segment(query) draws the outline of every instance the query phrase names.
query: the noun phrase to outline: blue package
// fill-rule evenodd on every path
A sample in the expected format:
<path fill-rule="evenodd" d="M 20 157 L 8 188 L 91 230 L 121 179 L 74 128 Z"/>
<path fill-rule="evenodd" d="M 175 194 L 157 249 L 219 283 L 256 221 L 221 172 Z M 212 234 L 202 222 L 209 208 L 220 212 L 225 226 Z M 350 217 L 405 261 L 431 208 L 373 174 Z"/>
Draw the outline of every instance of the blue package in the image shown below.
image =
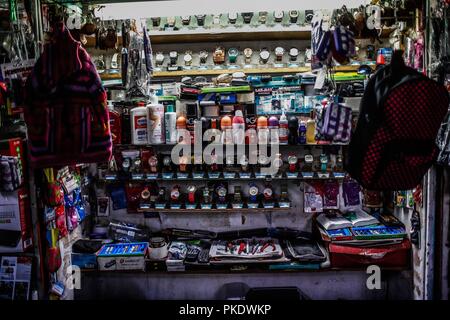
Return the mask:
<path fill-rule="evenodd" d="M 127 207 L 127 203 L 125 189 L 121 186 L 119 187 L 111 187 L 110 192 L 111 199 L 113 204 L 113 209 L 115 210 L 126 209 Z"/>

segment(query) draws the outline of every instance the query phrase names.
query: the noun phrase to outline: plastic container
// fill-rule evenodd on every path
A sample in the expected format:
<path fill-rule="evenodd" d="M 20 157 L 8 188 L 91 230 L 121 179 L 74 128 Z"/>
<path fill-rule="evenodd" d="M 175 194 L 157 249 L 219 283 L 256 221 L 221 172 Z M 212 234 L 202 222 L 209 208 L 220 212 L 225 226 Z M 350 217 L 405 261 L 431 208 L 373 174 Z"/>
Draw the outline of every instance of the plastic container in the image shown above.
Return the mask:
<path fill-rule="evenodd" d="M 144 145 L 148 144 L 148 139 L 147 116 L 147 107 L 144 106 L 144 103 L 139 103 L 138 106 L 130 110 L 131 128 L 131 143 L 135 145 Z"/>
<path fill-rule="evenodd" d="M 268 144 L 269 134 L 268 125 L 268 121 L 266 117 L 264 116 L 260 116 L 257 120 L 257 128 L 258 140 L 258 144 Z"/>
<path fill-rule="evenodd" d="M 289 130 L 289 126 L 287 118 L 284 111 L 280 117 L 279 124 L 279 143 L 284 145 L 288 144 Z"/>
<path fill-rule="evenodd" d="M 164 124 L 165 120 L 164 105 L 160 104 L 154 104 L 152 103 L 147 105 L 147 113 L 148 119 L 147 117 L 148 135 L 148 142 L 151 144 L 163 144 L 165 141 L 165 128 Z"/>
<path fill-rule="evenodd" d="M 233 118 L 232 122 L 233 136 L 233 142 L 236 144 L 244 144 L 245 142 L 245 122 L 242 111 L 240 110 L 236 110 L 235 115 Z"/>
<path fill-rule="evenodd" d="M 220 123 L 222 132 L 222 143 L 225 144 L 232 144 L 233 142 L 233 137 L 232 122 L 231 117 L 227 116 L 222 117 L 222 118 Z"/>
<path fill-rule="evenodd" d="M 268 121 L 269 136 L 269 140 L 271 144 L 278 144 L 279 142 L 279 121 L 277 117 L 275 116 L 271 116 Z"/>
<path fill-rule="evenodd" d="M 316 143 L 315 136 L 315 129 L 316 125 L 314 120 L 313 119 L 309 119 L 306 123 L 306 143 L 309 144 L 314 144 Z"/>
<path fill-rule="evenodd" d="M 164 115 L 165 140 L 167 144 L 173 144 L 177 143 L 177 127 L 178 121 L 174 107 L 172 104 L 168 104 L 170 105 L 167 105 L 167 110 Z M 184 130 L 186 127 L 186 120 L 183 116 L 184 120 Z"/>

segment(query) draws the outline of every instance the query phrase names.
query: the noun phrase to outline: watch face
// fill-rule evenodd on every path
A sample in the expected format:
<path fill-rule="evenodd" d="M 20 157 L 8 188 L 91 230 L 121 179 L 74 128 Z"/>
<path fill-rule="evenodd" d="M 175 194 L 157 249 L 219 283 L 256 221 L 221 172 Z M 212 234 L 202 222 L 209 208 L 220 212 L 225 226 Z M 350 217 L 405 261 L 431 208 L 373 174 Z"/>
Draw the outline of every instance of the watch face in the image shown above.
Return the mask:
<path fill-rule="evenodd" d="M 291 48 L 289 52 L 289 55 L 294 57 L 297 56 L 298 56 L 299 52 L 297 48 Z"/>
<path fill-rule="evenodd" d="M 260 55 L 261 59 L 265 60 L 269 59 L 270 55 L 270 52 L 266 50 L 264 50 L 260 52 Z"/>
<path fill-rule="evenodd" d="M 284 48 L 280 47 L 276 47 L 278 48 L 275 48 L 275 54 L 278 55 L 283 55 L 284 53 Z"/>
<path fill-rule="evenodd" d="M 295 156 L 289 156 L 288 159 L 289 164 L 297 164 L 298 160 L 299 159 Z"/>
<path fill-rule="evenodd" d="M 175 200 L 179 198 L 180 194 L 179 190 L 177 189 L 173 189 L 171 192 L 171 198 Z"/>
<path fill-rule="evenodd" d="M 171 162 L 171 161 L 170 157 L 164 157 L 163 162 L 164 166 L 170 166 Z"/>
<path fill-rule="evenodd" d="M 157 165 L 157 157 L 155 156 L 151 156 L 148 161 L 149 161 L 149 165 L 153 167 Z"/>
<path fill-rule="evenodd" d="M 229 20 L 236 20 L 238 16 L 239 15 L 235 12 L 231 12 L 233 13 L 229 13 L 228 16 Z"/>
<path fill-rule="evenodd" d="M 259 189 L 258 191 L 258 187 L 254 186 L 251 186 L 249 189 L 249 193 L 251 196 L 255 196 L 258 195 Z"/>
<path fill-rule="evenodd" d="M 203 50 L 204 51 L 200 51 L 199 56 L 201 58 L 202 58 L 206 59 L 208 55 L 208 53 L 207 52 Z"/>
<path fill-rule="evenodd" d="M 261 165 L 264 165 L 268 163 L 269 162 L 269 158 L 267 156 L 263 155 L 259 155 L 258 159 L 258 163 Z"/>
<path fill-rule="evenodd" d="M 250 48 L 246 48 L 245 47 L 244 52 L 245 57 L 250 58 L 253 53 L 253 50 Z"/>
<path fill-rule="evenodd" d="M 189 22 L 190 20 L 190 16 L 182 16 L 182 21 L 185 22 Z"/>
<path fill-rule="evenodd" d="M 192 60 L 192 55 L 190 53 L 186 53 L 184 56 L 184 58 L 183 58 L 185 62 L 191 62 Z"/>
<path fill-rule="evenodd" d="M 311 49 L 306 49 L 305 53 L 307 60 L 311 60 L 312 57 L 312 53 Z"/>
<path fill-rule="evenodd" d="M 268 198 L 272 196 L 273 192 L 273 191 L 270 187 L 266 187 L 263 192 L 265 197 Z"/>
<path fill-rule="evenodd" d="M 237 49 L 235 48 L 231 48 L 228 50 L 228 54 L 231 56 L 237 56 L 239 53 Z"/>
<path fill-rule="evenodd" d="M 221 197 L 225 197 L 227 193 L 227 190 L 223 187 L 219 187 L 217 190 L 217 194 Z"/>
<path fill-rule="evenodd" d="M 314 162 L 312 161 L 314 160 L 312 155 L 305 155 L 305 162 L 310 163 Z"/>
<path fill-rule="evenodd" d="M 247 166 L 249 162 L 248 158 L 245 156 L 245 155 L 241 157 L 240 161 L 240 165 L 243 166 Z"/>
<path fill-rule="evenodd" d="M 274 12 L 274 16 L 276 19 L 280 19 L 283 18 L 284 14 L 284 12 L 282 11 L 276 11 Z"/>
<path fill-rule="evenodd" d="M 195 192 L 196 190 L 196 186 L 192 185 L 191 185 L 187 187 L 188 192 L 191 193 Z"/>
<path fill-rule="evenodd" d="M 291 10 L 290 12 L 289 10 L 289 16 L 292 17 L 298 17 L 299 13 L 299 12 L 295 10 Z"/>
<path fill-rule="evenodd" d="M 175 51 L 171 51 L 169 54 L 170 58 L 176 58 L 178 55 L 179 54 Z"/>
<path fill-rule="evenodd" d="M 276 168 L 280 168 L 283 164 L 283 162 L 281 158 L 279 157 L 277 157 L 277 158 L 273 160 L 273 164 Z"/>

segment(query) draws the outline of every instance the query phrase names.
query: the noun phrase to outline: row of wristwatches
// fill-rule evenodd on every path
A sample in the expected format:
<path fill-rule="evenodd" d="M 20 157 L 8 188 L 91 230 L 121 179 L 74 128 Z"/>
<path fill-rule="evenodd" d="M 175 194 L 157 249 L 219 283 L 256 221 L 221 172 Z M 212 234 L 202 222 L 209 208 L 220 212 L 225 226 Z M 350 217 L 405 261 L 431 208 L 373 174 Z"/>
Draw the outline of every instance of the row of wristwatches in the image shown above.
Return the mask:
<path fill-rule="evenodd" d="M 255 182 L 250 182 L 248 186 L 248 194 L 244 197 L 241 186 L 234 186 L 233 193 L 229 195 L 227 186 L 222 183 L 218 183 L 211 186 L 199 187 L 193 184 L 187 185 L 184 191 L 179 184 L 171 187 L 170 192 L 164 187 L 160 187 L 156 195 L 151 187 L 145 187 L 140 194 L 140 209 L 205 209 L 256 208 L 289 208 L 291 205 L 288 194 L 288 188 L 287 184 L 280 184 L 280 192 L 278 196 L 274 193 L 272 185 L 266 182 L 262 190 Z"/>
<path fill-rule="evenodd" d="M 170 156 L 159 157 L 155 155 L 151 156 L 143 162 L 141 158 L 137 157 L 133 159 L 129 158 L 124 158 L 121 164 L 120 171 L 116 164 L 110 166 L 109 170 L 100 178 L 106 180 L 117 180 L 123 177 L 119 174 L 131 174 L 132 180 L 173 179 L 242 179 L 289 178 L 295 179 L 300 178 L 329 178 L 333 177 L 342 179 L 345 175 L 343 165 L 343 159 L 341 155 L 323 153 L 318 156 L 314 156 L 307 153 L 301 161 L 296 154 L 289 154 L 286 160 L 283 160 L 282 155 L 277 153 L 272 160 L 268 156 L 259 155 L 258 160 L 258 164 L 249 164 L 248 156 L 241 156 L 237 165 L 234 157 L 225 157 L 225 164 L 220 164 L 216 157 L 211 158 L 212 163 L 208 165 L 204 164 L 193 164 L 187 156 L 180 157 L 179 164 L 175 165 L 172 161 Z M 267 173 L 270 170 L 263 170 L 272 166 L 276 169 Z"/>
<path fill-rule="evenodd" d="M 182 29 L 183 28 L 194 28 L 201 27 L 208 28 L 234 26 L 238 27 L 244 25 L 251 25 L 256 27 L 260 25 L 270 25 L 281 24 L 287 26 L 294 24 L 300 24 L 302 25 L 311 23 L 314 14 L 313 10 L 300 11 L 296 10 L 284 11 L 279 10 L 274 12 L 262 11 L 256 13 L 252 12 L 246 12 L 240 13 L 234 12 L 226 14 L 217 14 L 211 15 L 201 14 L 192 16 L 188 15 L 184 16 L 156 17 L 151 18 L 151 23 L 153 30 L 165 30 L 169 31 Z"/>
<path fill-rule="evenodd" d="M 198 62 L 200 67 L 206 67 L 208 63 L 208 57 L 212 54 L 212 63 L 217 66 L 227 64 L 234 65 L 238 63 L 238 58 L 241 54 L 243 57 L 243 61 L 245 65 L 251 65 L 253 61 L 252 58 L 255 52 L 252 48 L 245 48 L 242 52 L 238 49 L 234 47 L 228 49 L 228 50 L 221 46 L 219 46 L 211 53 L 205 50 L 201 50 L 198 54 Z M 292 47 L 288 50 L 280 46 L 271 51 L 267 48 L 263 48 L 259 50 L 259 64 L 267 64 L 273 54 L 273 64 L 281 64 L 288 62 L 292 64 L 298 64 L 300 52 L 298 48 Z M 180 54 L 176 51 L 170 51 L 168 54 L 168 61 L 164 52 L 157 52 L 155 55 L 155 66 L 160 68 L 166 64 L 168 68 L 173 67 L 177 68 Z M 194 57 L 193 51 L 189 50 L 184 53 L 182 60 L 182 63 L 188 67 L 193 65 Z M 303 63 L 308 63 L 311 59 L 311 49 L 306 49 Z M 284 59 L 287 52 L 288 60 Z"/>

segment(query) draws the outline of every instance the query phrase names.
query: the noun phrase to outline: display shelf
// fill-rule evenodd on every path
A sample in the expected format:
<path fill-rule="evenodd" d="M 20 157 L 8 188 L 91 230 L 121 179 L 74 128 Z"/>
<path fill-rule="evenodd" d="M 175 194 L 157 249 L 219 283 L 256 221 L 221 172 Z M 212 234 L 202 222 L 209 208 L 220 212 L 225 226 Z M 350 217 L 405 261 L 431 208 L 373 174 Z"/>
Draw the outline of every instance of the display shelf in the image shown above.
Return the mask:
<path fill-rule="evenodd" d="M 278 144 L 279 147 L 284 148 L 293 147 L 291 148 L 300 147 L 317 147 L 340 146 L 347 146 L 350 144 L 348 143 L 330 143 L 322 144 L 317 143 L 313 144 Z M 177 145 L 178 144 L 168 144 L 162 143 L 164 144 L 147 144 L 143 145 L 123 144 L 115 144 L 114 147 L 119 148 L 130 148 L 153 147 L 173 147 Z M 288 112 L 287 115 L 296 115 L 305 114 L 303 113 L 292 113 Z M 264 116 L 271 115 L 282 115 L 280 114 L 257 114 L 260 115 L 266 115 Z M 207 141 L 202 141 L 206 144 L 208 144 L 211 142 Z M 245 148 L 248 148 L 249 144 L 245 144 Z M 269 144 L 267 144 L 267 147 L 273 147 Z M 191 148 L 195 146 L 191 144 Z M 262 145 L 257 145 L 260 146 Z"/>
<path fill-rule="evenodd" d="M 274 208 L 237 208 L 215 209 L 162 209 L 150 208 L 144 209 L 140 208 L 136 210 L 139 212 L 148 213 L 185 213 L 189 214 L 196 213 L 206 214 L 223 213 L 256 213 L 254 214 L 260 213 L 283 212 L 287 212 L 293 207 L 280 208 L 279 206 Z"/>
<path fill-rule="evenodd" d="M 239 178 L 226 178 L 222 176 L 215 178 L 203 177 L 205 178 L 194 178 L 190 177 L 186 178 L 143 178 L 139 179 L 127 178 L 123 178 L 118 177 L 113 179 L 104 178 L 98 180 L 105 183 L 128 182 L 137 182 L 141 183 L 146 182 L 146 183 L 153 182 L 171 182 L 175 183 L 190 182 L 205 182 L 203 183 L 214 181 L 234 181 L 238 182 L 261 181 L 303 181 L 326 180 L 341 180 L 345 178 L 345 176 L 340 176 L 336 177 L 331 175 L 328 177 L 321 177 L 315 176 L 310 178 L 308 177 L 295 177 L 291 178 L 285 177 L 261 177 Z"/>
<path fill-rule="evenodd" d="M 290 40 L 311 40 L 311 26 L 301 26 L 297 25 L 285 26 L 278 25 L 271 27 L 265 25 L 261 25 L 256 27 L 245 25 L 239 28 L 230 26 L 225 28 L 215 28 L 207 29 L 202 27 L 193 29 L 183 29 L 172 31 L 159 31 L 152 30 L 148 33 L 151 40 L 152 44 L 191 43 L 218 42 L 245 41 L 267 41 Z M 87 36 L 85 47 L 95 47 L 96 43 L 95 36 Z M 384 28 L 381 32 L 380 38 L 387 38 L 396 28 Z M 118 35 L 118 41 L 119 47 L 122 43 L 122 37 Z"/>

